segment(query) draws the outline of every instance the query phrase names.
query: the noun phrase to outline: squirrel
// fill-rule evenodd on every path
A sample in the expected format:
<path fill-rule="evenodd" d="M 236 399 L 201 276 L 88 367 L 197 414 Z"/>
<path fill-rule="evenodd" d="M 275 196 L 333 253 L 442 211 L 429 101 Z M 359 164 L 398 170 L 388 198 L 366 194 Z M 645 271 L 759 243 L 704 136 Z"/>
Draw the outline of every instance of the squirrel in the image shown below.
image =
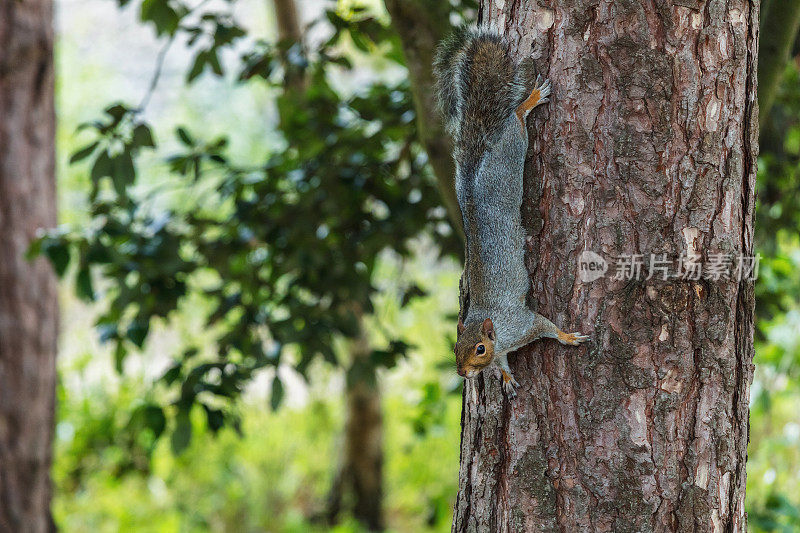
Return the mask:
<path fill-rule="evenodd" d="M 503 38 L 496 31 L 463 26 L 438 45 L 434 61 L 435 88 L 447 130 L 453 138 L 456 169 L 455 183 L 458 202 L 462 213 L 465 238 L 465 265 L 460 284 L 460 309 L 455 350 L 458 375 L 471 379 L 495 360 L 500 366 L 505 394 L 514 399 L 518 385 L 511 372 L 506 355 L 539 338 L 553 338 L 566 345 L 578 345 L 590 337 L 577 333 L 565 333 L 546 318 L 526 307 L 526 297 L 530 283 L 524 260 L 525 233 L 522 226 L 523 170 L 528 144 L 526 118 L 534 108 L 548 102 L 551 89 L 550 81 L 537 76 L 534 83 L 532 62 L 515 63 Z"/>

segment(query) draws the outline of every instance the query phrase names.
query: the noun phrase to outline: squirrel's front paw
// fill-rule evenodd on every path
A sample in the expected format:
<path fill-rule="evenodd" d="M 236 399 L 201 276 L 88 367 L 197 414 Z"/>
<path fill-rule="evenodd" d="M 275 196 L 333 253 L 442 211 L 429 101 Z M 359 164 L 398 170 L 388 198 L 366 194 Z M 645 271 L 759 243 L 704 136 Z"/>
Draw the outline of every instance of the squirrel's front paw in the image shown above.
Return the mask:
<path fill-rule="evenodd" d="M 505 374 L 503 377 L 503 388 L 506 394 L 511 400 L 517 397 L 516 389 L 519 385 L 514 378 L 514 377 L 509 374 Z"/>
<path fill-rule="evenodd" d="M 590 337 L 576 332 L 574 333 L 566 333 L 559 331 L 558 336 L 558 340 L 561 344 L 568 345 L 576 346 L 590 339 Z"/>

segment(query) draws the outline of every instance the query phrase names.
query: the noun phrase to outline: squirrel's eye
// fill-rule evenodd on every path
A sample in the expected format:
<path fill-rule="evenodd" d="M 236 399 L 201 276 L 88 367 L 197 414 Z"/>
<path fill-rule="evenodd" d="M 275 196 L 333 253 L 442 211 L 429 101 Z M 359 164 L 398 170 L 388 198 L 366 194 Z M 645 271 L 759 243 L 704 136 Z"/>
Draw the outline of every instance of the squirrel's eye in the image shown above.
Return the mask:
<path fill-rule="evenodd" d="M 485 346 L 482 344 L 478 344 L 476 348 L 476 353 L 477 355 L 481 355 L 485 353 Z"/>

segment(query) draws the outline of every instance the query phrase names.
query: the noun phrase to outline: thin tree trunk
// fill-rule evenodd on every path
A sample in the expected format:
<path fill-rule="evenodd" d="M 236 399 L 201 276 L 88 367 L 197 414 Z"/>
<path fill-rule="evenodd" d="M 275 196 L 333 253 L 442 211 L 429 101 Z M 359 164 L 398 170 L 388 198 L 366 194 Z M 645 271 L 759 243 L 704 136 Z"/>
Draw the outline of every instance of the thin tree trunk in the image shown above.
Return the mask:
<path fill-rule="evenodd" d="M 780 0 L 775 2 L 762 2 L 761 9 L 760 35 L 758 65 L 759 135 L 759 144 L 762 152 L 771 152 L 781 158 L 785 157 L 784 140 L 787 128 L 785 112 L 774 105 L 787 63 L 792 53 L 797 54 L 798 44 L 798 29 L 800 29 L 800 2 L 787 2 Z M 768 187 L 759 191 L 759 198 L 765 200 L 768 205 L 775 202 L 774 194 L 784 193 L 773 187 Z"/>
<path fill-rule="evenodd" d="M 301 42 L 303 36 L 296 7 L 294 0 L 273 0 L 276 18 L 277 22 L 278 36 L 280 40 L 287 40 L 291 42 Z"/>
<path fill-rule="evenodd" d="M 272 0 L 275 14 L 279 40 L 286 46 L 303 46 L 303 32 L 296 7 L 295 0 Z M 284 85 L 288 92 L 295 94 L 302 94 L 307 89 L 307 77 L 304 68 L 282 58 L 285 70 Z"/>
<path fill-rule="evenodd" d="M 762 130 L 767 123 L 772 105 L 783 75 L 790 52 L 795 42 L 800 24 L 800 2 L 780 0 L 769 4 L 769 8 L 762 12 L 760 50 L 758 61 L 760 123 Z"/>
<path fill-rule="evenodd" d="M 350 379 L 346 393 L 346 402 L 347 416 L 345 432 L 345 467 L 342 472 L 348 480 L 353 497 L 353 515 L 371 530 L 376 531 L 384 529 L 384 522 L 382 509 L 383 497 L 383 423 L 381 407 L 381 398 L 374 366 L 368 361 L 371 349 L 365 333 L 354 348 L 353 356 L 359 360 L 353 363 L 364 366 L 362 375 Z"/>
<path fill-rule="evenodd" d="M 745 531 L 745 465 L 748 436 L 748 390 L 752 375 L 753 293 L 751 281 L 660 279 L 660 274 L 636 281 L 614 280 L 613 270 L 594 282 L 582 282 L 577 273 L 578 256 L 592 250 L 610 260 L 619 255 L 643 254 L 646 267 L 651 254 L 701 254 L 705 262 L 711 254 L 752 255 L 752 217 L 757 147 L 756 63 L 758 40 L 758 1 L 748 0 L 679 1 L 553 0 L 548 2 L 483 0 L 482 17 L 506 34 L 520 57 L 531 55 L 553 83 L 552 104 L 533 116 L 523 215 L 534 241 L 529 260 L 533 297 L 540 312 L 568 331 L 587 332 L 593 337 L 587 348 L 569 348 L 541 340 L 511 356 L 511 367 L 521 386 L 516 401 L 504 400 L 500 378 L 489 371 L 466 385 L 463 403 L 460 481 L 452 531 Z"/>
<path fill-rule="evenodd" d="M 393 26 L 400 38 L 404 52 L 414 99 L 417 125 L 420 139 L 425 149 L 437 180 L 437 185 L 451 223 L 458 233 L 463 234 L 462 219 L 455 192 L 455 169 L 452 157 L 452 145 L 444 130 L 442 118 L 438 110 L 433 89 L 434 81 L 432 66 L 436 45 L 453 29 L 448 19 L 451 8 L 449 2 L 430 2 L 426 0 L 384 0 L 385 5 L 391 17 Z"/>
<path fill-rule="evenodd" d="M 383 494 L 383 424 L 380 393 L 374 364 L 370 361 L 371 347 L 362 319 L 360 323 L 361 333 L 350 345 L 352 361 L 347 373 L 345 397 L 346 403 L 346 416 L 342 462 L 330 492 L 327 512 L 329 522 L 334 523 L 337 519 L 344 502 L 351 502 L 347 506 L 355 518 L 372 531 L 381 531 L 385 525 L 382 508 Z"/>
<path fill-rule="evenodd" d="M 55 226 L 53 63 L 52 3 L 48 0 L 0 0 L 0 531 L 19 532 L 40 532 L 54 529 L 49 509 L 51 493 L 49 474 L 53 431 L 57 321 L 56 285 L 51 269 L 43 258 L 29 264 L 24 255 L 38 229 Z"/>

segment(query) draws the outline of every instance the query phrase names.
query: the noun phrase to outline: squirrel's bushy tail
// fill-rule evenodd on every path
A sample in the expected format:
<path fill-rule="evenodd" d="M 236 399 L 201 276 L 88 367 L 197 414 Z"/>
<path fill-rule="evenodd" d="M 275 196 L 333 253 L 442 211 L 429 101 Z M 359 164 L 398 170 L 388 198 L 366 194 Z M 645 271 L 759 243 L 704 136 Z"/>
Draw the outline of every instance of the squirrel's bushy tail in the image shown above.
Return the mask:
<path fill-rule="evenodd" d="M 456 30 L 440 44 L 435 55 L 434 66 L 437 96 L 448 130 L 455 140 L 457 147 L 478 149 L 479 146 L 469 147 L 465 144 L 483 143 L 500 128 L 509 115 L 524 98 L 525 86 L 522 76 L 509 54 L 508 46 L 500 35 L 492 30 L 462 26 Z"/>

